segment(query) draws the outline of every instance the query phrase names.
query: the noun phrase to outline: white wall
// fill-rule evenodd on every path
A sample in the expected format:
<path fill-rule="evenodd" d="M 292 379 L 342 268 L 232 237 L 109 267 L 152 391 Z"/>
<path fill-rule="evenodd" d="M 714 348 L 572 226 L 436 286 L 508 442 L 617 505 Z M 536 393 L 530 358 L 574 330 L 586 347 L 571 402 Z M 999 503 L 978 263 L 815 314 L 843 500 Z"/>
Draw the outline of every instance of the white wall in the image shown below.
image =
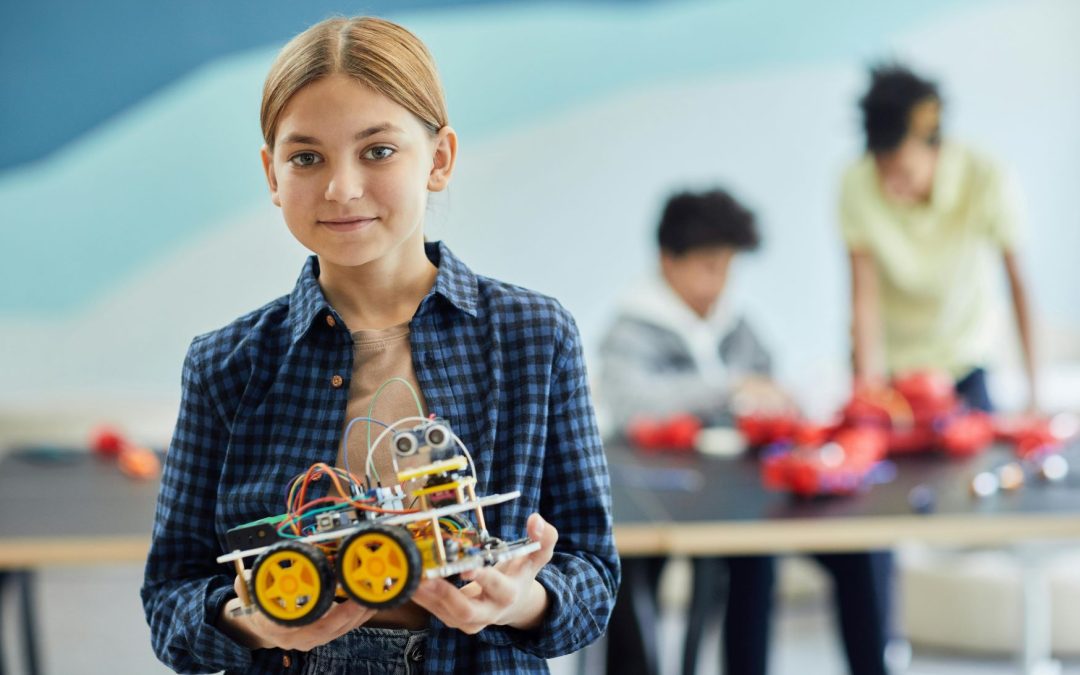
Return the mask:
<path fill-rule="evenodd" d="M 1073 203 L 1080 170 L 1080 6 L 1066 0 L 960 3 L 874 36 L 860 34 L 875 6 L 847 5 L 852 21 L 838 24 L 836 3 L 827 3 L 832 19 L 807 28 L 819 43 L 798 58 L 730 56 L 677 72 L 570 95 L 565 105 L 485 132 L 475 97 L 487 94 L 494 104 L 516 94 L 483 83 L 486 73 L 467 39 L 455 43 L 437 30 L 441 21 L 467 22 L 469 15 L 401 17 L 431 42 L 452 91 L 469 91 L 458 172 L 448 196 L 439 196 L 431 206 L 429 235 L 447 240 L 477 271 L 555 294 L 576 314 L 590 353 L 599 339 L 617 294 L 652 264 L 654 224 L 664 197 L 674 189 L 725 184 L 758 212 L 765 235 L 765 249 L 738 262 L 731 297 L 759 323 L 778 356 L 781 377 L 807 395 L 824 387 L 819 405 L 841 395 L 847 340 L 847 279 L 833 214 L 838 173 L 861 148 L 855 102 L 866 84 L 864 67 L 873 57 L 896 55 L 940 79 L 948 102 L 947 132 L 977 144 L 1014 168 L 1027 195 L 1031 223 L 1023 256 L 1040 322 L 1066 334 L 1080 326 L 1080 270 L 1072 260 L 1080 245 L 1080 212 Z M 213 152 L 191 149 L 196 172 L 167 178 L 186 201 L 199 199 L 185 184 L 236 183 L 235 198 L 167 247 L 114 277 L 105 289 L 62 311 L 0 312 L 0 407 L 9 411 L 85 406 L 89 399 L 122 419 L 124 400 L 176 406 L 181 359 L 191 337 L 289 290 L 304 258 L 261 191 L 254 148 L 248 177 L 235 161 L 218 177 Z M 667 3 L 662 8 L 667 35 L 684 23 L 741 21 L 758 29 L 743 50 L 780 48 L 768 42 L 800 35 L 769 3 L 734 2 L 721 4 Z M 587 10 L 596 42 L 612 47 L 612 61 L 581 61 L 580 69 L 626 74 L 618 62 L 625 27 L 648 28 L 661 9 L 631 5 Z M 76 159 L 92 167 L 107 141 L 85 143 L 21 175 L 0 177 L 0 201 L 48 193 L 43 187 Z M 273 48 L 197 73 L 163 96 L 179 107 L 204 79 L 219 83 L 262 78 Z M 576 8 L 544 4 L 535 8 L 482 9 L 486 27 L 536 25 L 537 17 L 570 22 Z M 98 188 L 91 170 L 62 180 L 85 180 L 109 200 L 124 199 L 123 186 L 138 179 L 139 168 Z M 250 86 L 222 117 L 250 136 L 252 121 L 236 113 L 250 104 Z M 523 42 L 520 57 L 536 71 L 548 54 Z M 49 284 L 55 273 L 45 262 L 24 283 Z M 569 51 L 588 43 L 596 60 L 608 52 L 579 35 Z M 91 208 L 79 214 L 81 227 L 97 228 Z M 89 244 L 105 248 L 124 244 L 121 238 Z M 207 115 L 194 125 L 225 124 Z M 132 115 L 157 115 L 152 105 Z M 190 133 L 185 143 L 199 144 L 200 134 Z M 125 121 L 108 138 L 122 138 Z M 543 86 L 556 86 L 560 77 L 549 76 Z M 674 41 L 656 53 L 681 49 Z M 223 126 L 215 136 L 234 138 Z"/>

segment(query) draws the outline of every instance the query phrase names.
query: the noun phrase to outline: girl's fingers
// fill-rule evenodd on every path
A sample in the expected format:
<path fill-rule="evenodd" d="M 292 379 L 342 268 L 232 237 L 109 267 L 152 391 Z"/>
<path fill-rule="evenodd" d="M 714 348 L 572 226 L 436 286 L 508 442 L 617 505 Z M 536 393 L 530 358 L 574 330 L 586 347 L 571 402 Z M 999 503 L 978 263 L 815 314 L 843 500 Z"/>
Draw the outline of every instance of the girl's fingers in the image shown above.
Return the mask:
<path fill-rule="evenodd" d="M 375 611 L 352 601 L 334 604 L 322 617 L 309 625 L 298 627 L 288 627 L 275 623 L 258 612 L 252 615 L 252 619 L 259 634 L 279 648 L 306 651 L 329 642 L 363 624 L 373 616 Z"/>
<path fill-rule="evenodd" d="M 558 540 L 558 532 L 556 528 L 541 517 L 539 513 L 534 513 L 528 517 L 526 532 L 531 540 L 540 542 L 542 548 L 528 556 L 538 569 L 549 562 L 553 555 L 555 546 Z"/>
<path fill-rule="evenodd" d="M 319 634 L 333 634 L 333 639 L 351 630 L 358 620 L 366 620 L 366 616 L 371 610 L 353 601 L 349 601 L 334 604 L 323 616 L 310 626 Z"/>
<path fill-rule="evenodd" d="M 517 598 L 515 585 L 509 578 L 499 571 L 493 568 L 485 568 L 477 571 L 476 577 L 473 583 L 477 584 L 484 595 L 497 606 L 506 607 L 513 603 Z"/>
<path fill-rule="evenodd" d="M 494 615 L 486 601 L 482 599 L 482 594 L 472 599 L 447 581 L 440 579 L 430 579 L 422 581 L 412 598 L 415 602 L 432 613 L 448 625 L 471 633 L 488 624 L 487 618 Z"/>
<path fill-rule="evenodd" d="M 483 592 L 483 587 L 476 583 L 469 583 L 459 589 L 462 594 L 471 599 L 479 598 Z"/>

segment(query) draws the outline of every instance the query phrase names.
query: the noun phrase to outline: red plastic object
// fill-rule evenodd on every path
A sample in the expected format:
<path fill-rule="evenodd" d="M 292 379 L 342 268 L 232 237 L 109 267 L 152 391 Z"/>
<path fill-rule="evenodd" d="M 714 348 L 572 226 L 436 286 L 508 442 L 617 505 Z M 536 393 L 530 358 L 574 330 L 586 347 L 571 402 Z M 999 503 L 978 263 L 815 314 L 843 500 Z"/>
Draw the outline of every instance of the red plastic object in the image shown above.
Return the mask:
<path fill-rule="evenodd" d="M 766 455 L 762 462 L 762 476 L 766 487 L 776 490 L 785 490 L 804 497 L 816 495 L 840 495 L 853 493 L 866 484 L 868 475 L 884 459 L 887 449 L 887 433 L 879 429 L 865 427 L 840 429 L 826 442 L 813 445 L 795 445 L 787 449 L 777 449 Z"/>
<path fill-rule="evenodd" d="M 816 426 L 804 421 L 787 418 L 741 418 L 738 426 L 753 444 L 786 443 L 794 447 L 788 451 L 767 452 L 762 467 L 762 477 L 767 486 L 791 491 L 801 495 L 846 493 L 864 483 L 865 475 L 886 455 L 938 450 L 954 456 L 967 456 L 980 452 L 1002 435 L 996 429 L 994 419 L 984 413 L 964 409 L 956 396 L 952 379 L 946 373 L 922 371 L 896 378 L 893 387 L 857 387 L 842 411 L 838 422 L 830 426 Z M 1009 439 L 1014 443 L 1021 458 L 1030 453 L 1044 453 L 1048 447 L 1049 424 L 1038 427 L 1029 425 Z"/>
<path fill-rule="evenodd" d="M 736 426 L 746 439 L 748 446 L 757 447 L 780 441 L 793 439 L 803 424 L 797 417 L 785 415 L 779 416 L 751 415 L 739 416 L 736 422 Z"/>
<path fill-rule="evenodd" d="M 1057 421 L 1039 417 L 1004 422 L 985 413 L 966 409 L 955 394 L 955 384 L 946 373 L 922 370 L 897 378 L 891 387 L 857 387 L 834 424 L 816 425 L 797 417 L 751 415 L 739 417 L 735 422 L 750 446 L 766 447 L 761 464 L 761 476 L 766 487 L 802 495 L 851 493 L 866 483 L 867 475 L 888 455 L 937 451 L 961 458 L 976 454 L 991 446 L 995 439 L 1012 444 L 1019 459 L 1042 459 L 1061 450 L 1067 436 L 1080 434 L 1080 421 L 1058 426 Z M 646 449 L 690 449 L 701 423 L 686 422 L 685 437 L 677 431 L 680 427 L 673 418 L 662 421 L 641 420 L 630 427 L 631 441 Z"/>
<path fill-rule="evenodd" d="M 118 457 L 118 466 L 122 472 L 130 477 L 143 480 L 155 477 L 160 473 L 160 461 L 155 453 L 147 448 L 136 446 L 126 446 L 120 453 Z"/>
<path fill-rule="evenodd" d="M 986 448 L 994 441 L 995 435 L 993 419 L 985 413 L 974 412 L 960 415 L 942 422 L 942 427 L 939 432 L 941 448 L 952 455 L 965 456 L 976 454 Z"/>
<path fill-rule="evenodd" d="M 1032 459 L 1055 453 L 1061 450 L 1066 439 L 1060 437 L 1052 431 L 1050 419 L 1038 417 L 1029 417 L 1002 423 L 997 427 L 997 437 L 1001 440 L 1011 443 L 1015 446 L 1015 452 L 1020 459 Z"/>
<path fill-rule="evenodd" d="M 909 373 L 895 379 L 892 387 L 901 394 L 914 411 L 921 411 L 935 413 L 946 412 L 953 409 L 957 406 L 957 399 L 955 391 L 955 381 L 947 374 L 939 371 L 925 370 Z"/>
<path fill-rule="evenodd" d="M 121 433 L 114 427 L 107 425 L 100 425 L 92 430 L 90 436 L 90 446 L 95 453 L 105 457 L 115 457 L 119 455 L 123 447 L 127 442 Z"/>
<path fill-rule="evenodd" d="M 968 456 L 982 451 L 992 443 L 995 437 L 993 419 L 983 413 L 964 409 L 958 400 L 953 380 L 945 373 L 927 370 L 910 373 L 896 378 L 891 389 L 858 389 L 844 410 L 844 424 L 848 426 L 875 426 L 888 431 L 888 449 L 890 453 L 901 454 L 939 450 L 955 456 Z"/>
<path fill-rule="evenodd" d="M 636 446 L 646 450 L 690 450 L 694 448 L 694 444 L 698 434 L 703 427 L 701 420 L 690 414 L 680 414 L 660 420 L 641 418 L 633 420 L 628 426 L 627 435 L 630 441 Z"/>
<path fill-rule="evenodd" d="M 160 474 L 161 466 L 159 458 L 152 450 L 132 444 L 114 427 L 107 425 L 102 425 L 92 429 L 90 437 L 90 445 L 94 452 L 100 456 L 110 459 L 116 459 L 119 469 L 126 475 L 132 478 L 143 480 L 155 477 Z"/>

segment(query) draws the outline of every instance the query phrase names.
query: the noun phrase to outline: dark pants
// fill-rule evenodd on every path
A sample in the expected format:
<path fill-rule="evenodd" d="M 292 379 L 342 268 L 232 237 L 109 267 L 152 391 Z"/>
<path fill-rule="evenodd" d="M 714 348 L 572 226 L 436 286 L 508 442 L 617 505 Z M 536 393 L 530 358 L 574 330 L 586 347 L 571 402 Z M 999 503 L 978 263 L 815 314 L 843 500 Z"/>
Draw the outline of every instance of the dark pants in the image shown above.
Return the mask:
<path fill-rule="evenodd" d="M 992 413 L 994 408 L 990 397 L 986 380 L 986 371 L 982 368 L 975 368 L 957 382 L 955 388 L 957 394 L 966 405 L 973 409 Z"/>
<path fill-rule="evenodd" d="M 832 590 L 837 619 L 850 671 L 854 674 L 885 674 L 884 651 L 891 632 L 891 608 L 893 565 L 893 554 L 888 551 L 863 553 L 817 554 L 813 556 L 832 577 Z"/>
<path fill-rule="evenodd" d="M 772 556 L 739 556 L 695 560 L 694 599 L 714 601 L 713 592 L 725 566 L 728 579 L 723 628 L 723 672 L 729 675 L 762 675 L 766 673 L 773 593 L 775 584 L 775 562 Z M 889 626 L 892 566 L 891 553 L 818 554 L 814 557 L 832 577 L 833 597 L 850 671 L 859 675 L 885 674 L 884 651 Z M 665 558 L 623 559 L 623 580 L 608 630 L 608 675 L 656 675 L 659 671 L 656 635 L 656 589 Z M 697 654 L 685 654 L 684 669 L 693 670 Z M 692 632 L 700 622 L 691 618 L 687 629 Z M 688 640 L 687 646 L 696 651 L 697 640 Z"/>
<path fill-rule="evenodd" d="M 657 641 L 658 616 L 656 593 L 660 575 L 668 558 L 662 557 L 635 557 L 621 559 L 621 580 L 612 614 L 607 628 L 606 661 L 606 672 L 610 675 L 659 675 L 659 659 Z"/>

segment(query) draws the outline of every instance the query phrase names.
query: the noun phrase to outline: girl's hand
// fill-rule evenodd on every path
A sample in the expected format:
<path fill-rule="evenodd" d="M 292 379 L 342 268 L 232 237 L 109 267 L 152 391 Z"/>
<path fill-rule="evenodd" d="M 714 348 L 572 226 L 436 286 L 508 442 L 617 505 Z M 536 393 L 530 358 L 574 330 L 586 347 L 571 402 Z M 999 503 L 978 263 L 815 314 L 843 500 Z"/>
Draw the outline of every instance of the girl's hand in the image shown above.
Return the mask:
<path fill-rule="evenodd" d="M 232 615 L 233 608 L 242 606 L 239 597 L 226 602 L 218 621 L 218 627 L 238 642 L 253 649 L 278 647 L 287 650 L 307 651 L 327 643 L 364 624 L 375 615 L 376 611 L 351 601 L 334 603 L 324 615 L 310 624 L 299 627 L 289 627 L 273 622 L 257 609 L 249 614 L 237 616 Z M 240 585 L 245 583 L 237 576 L 233 586 L 240 596 Z"/>
<path fill-rule="evenodd" d="M 534 629 L 540 625 L 548 605 L 547 591 L 535 578 L 540 569 L 551 560 L 558 537 L 557 530 L 535 512 L 527 521 L 527 534 L 531 540 L 541 542 L 541 548 L 531 554 L 462 574 L 470 583 L 459 589 L 444 579 L 427 579 L 422 581 L 412 599 L 448 625 L 469 634 L 474 634 L 490 625 L 505 625 L 524 630 Z"/>

